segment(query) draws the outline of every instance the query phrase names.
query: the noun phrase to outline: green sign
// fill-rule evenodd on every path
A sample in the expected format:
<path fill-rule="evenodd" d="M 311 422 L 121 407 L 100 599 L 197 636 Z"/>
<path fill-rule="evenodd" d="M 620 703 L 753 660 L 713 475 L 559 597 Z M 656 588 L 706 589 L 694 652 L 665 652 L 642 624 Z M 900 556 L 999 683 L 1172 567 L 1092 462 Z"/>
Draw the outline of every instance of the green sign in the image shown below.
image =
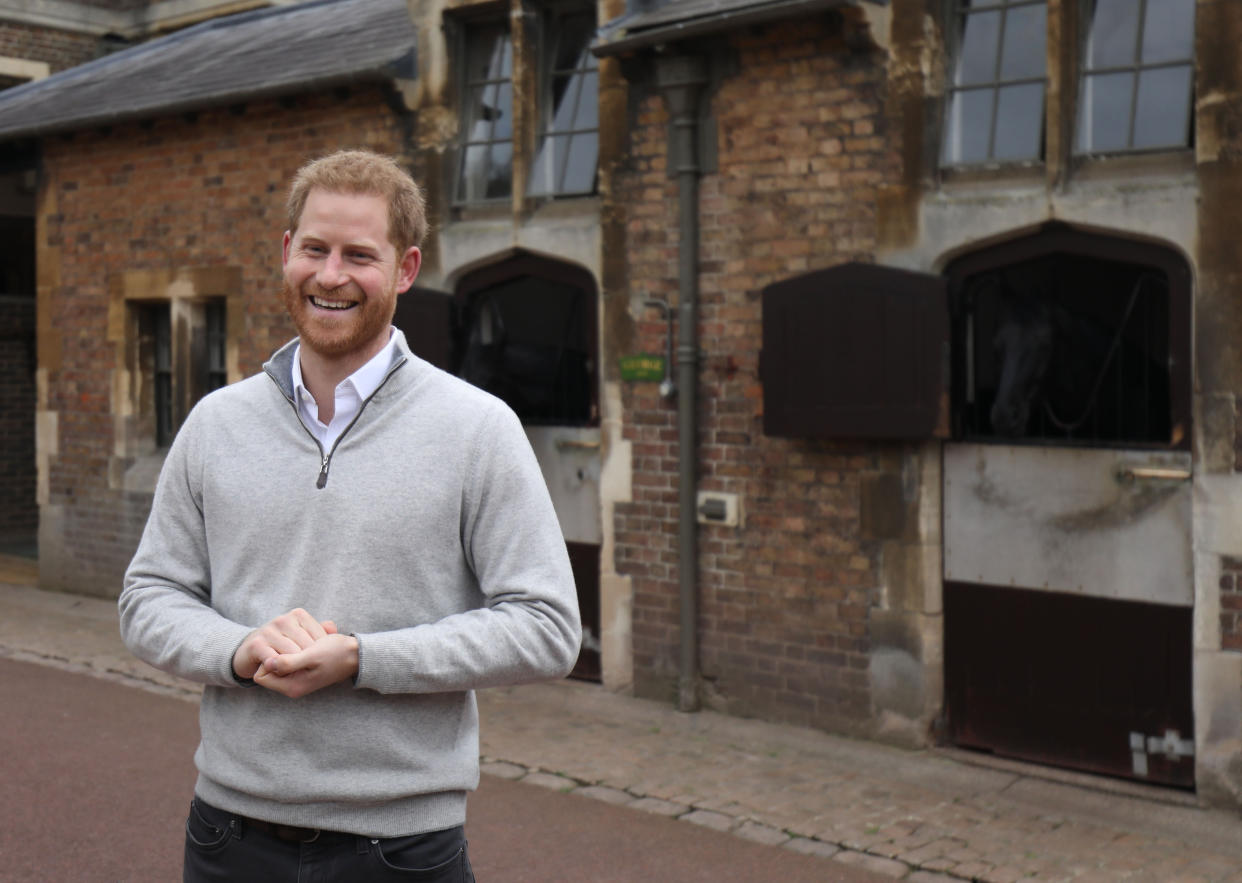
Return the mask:
<path fill-rule="evenodd" d="M 666 365 L 664 356 L 649 354 L 639 354 L 619 357 L 619 363 L 621 378 L 626 381 L 662 381 L 665 377 Z"/>

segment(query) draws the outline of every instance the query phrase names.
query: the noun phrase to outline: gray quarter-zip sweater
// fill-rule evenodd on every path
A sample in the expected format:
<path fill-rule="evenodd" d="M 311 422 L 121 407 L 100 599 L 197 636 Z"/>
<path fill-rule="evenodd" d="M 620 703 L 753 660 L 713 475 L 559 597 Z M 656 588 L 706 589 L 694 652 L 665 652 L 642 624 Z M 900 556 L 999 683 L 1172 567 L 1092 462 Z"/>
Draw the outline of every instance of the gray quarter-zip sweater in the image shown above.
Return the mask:
<path fill-rule="evenodd" d="M 119 601 L 122 637 L 133 653 L 158 668 L 204 684 L 196 793 L 219 808 L 274 822 L 385 837 L 447 828 L 464 823 L 466 795 L 478 782 L 478 735 L 474 688 L 564 676 L 575 662 L 580 642 L 580 620 L 566 548 L 540 469 L 516 416 L 499 400 L 411 355 L 401 332 L 387 377 L 326 456 L 298 417 L 291 386 L 292 341 L 265 364 L 263 373 L 212 393 L 193 408 L 167 455 L 147 525 Z M 232 675 L 232 654 L 251 630 L 298 606 L 358 637 L 361 658 L 356 683 L 341 683 L 295 701 L 260 687 L 243 688 Z"/>

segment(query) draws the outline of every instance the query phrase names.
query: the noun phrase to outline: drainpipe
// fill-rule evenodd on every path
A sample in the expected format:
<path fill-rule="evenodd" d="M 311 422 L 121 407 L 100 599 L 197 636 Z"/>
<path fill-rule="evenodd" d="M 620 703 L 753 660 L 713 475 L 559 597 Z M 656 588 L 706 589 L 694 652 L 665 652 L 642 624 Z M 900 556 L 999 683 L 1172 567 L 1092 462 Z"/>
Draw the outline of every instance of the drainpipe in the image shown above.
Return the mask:
<path fill-rule="evenodd" d="M 656 66 L 656 84 L 665 97 L 671 119 L 669 162 L 678 182 L 679 218 L 679 289 L 677 367 L 679 464 L 679 552 L 680 642 L 678 709 L 686 713 L 699 710 L 697 543 L 697 436 L 696 413 L 698 363 L 698 311 L 697 296 L 699 229 L 698 103 L 708 81 L 704 59 L 692 56 L 659 57 Z"/>

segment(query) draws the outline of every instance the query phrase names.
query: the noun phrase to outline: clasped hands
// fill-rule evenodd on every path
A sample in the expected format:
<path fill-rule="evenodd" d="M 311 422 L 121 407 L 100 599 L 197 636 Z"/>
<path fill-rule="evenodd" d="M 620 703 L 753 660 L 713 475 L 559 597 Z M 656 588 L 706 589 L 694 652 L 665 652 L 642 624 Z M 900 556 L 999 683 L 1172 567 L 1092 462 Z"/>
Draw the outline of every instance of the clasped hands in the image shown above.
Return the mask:
<path fill-rule="evenodd" d="M 300 607 L 275 618 L 249 634 L 235 652 L 232 663 L 234 672 L 242 679 L 253 679 L 256 684 L 291 698 L 298 698 L 356 675 L 358 670 L 358 641 L 353 636 L 338 634 L 335 623 L 330 620 L 320 622 Z"/>

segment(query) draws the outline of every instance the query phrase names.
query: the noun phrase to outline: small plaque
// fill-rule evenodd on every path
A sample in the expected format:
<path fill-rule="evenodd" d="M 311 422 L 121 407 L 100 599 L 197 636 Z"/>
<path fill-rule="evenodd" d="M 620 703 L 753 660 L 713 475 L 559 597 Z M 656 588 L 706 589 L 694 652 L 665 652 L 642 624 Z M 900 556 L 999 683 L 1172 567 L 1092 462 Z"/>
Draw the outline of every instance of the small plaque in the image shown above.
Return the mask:
<path fill-rule="evenodd" d="M 626 381 L 662 381 L 665 377 L 666 361 L 663 356 L 651 354 L 640 354 L 638 355 L 624 356 L 619 358 L 619 363 L 621 378 Z"/>

